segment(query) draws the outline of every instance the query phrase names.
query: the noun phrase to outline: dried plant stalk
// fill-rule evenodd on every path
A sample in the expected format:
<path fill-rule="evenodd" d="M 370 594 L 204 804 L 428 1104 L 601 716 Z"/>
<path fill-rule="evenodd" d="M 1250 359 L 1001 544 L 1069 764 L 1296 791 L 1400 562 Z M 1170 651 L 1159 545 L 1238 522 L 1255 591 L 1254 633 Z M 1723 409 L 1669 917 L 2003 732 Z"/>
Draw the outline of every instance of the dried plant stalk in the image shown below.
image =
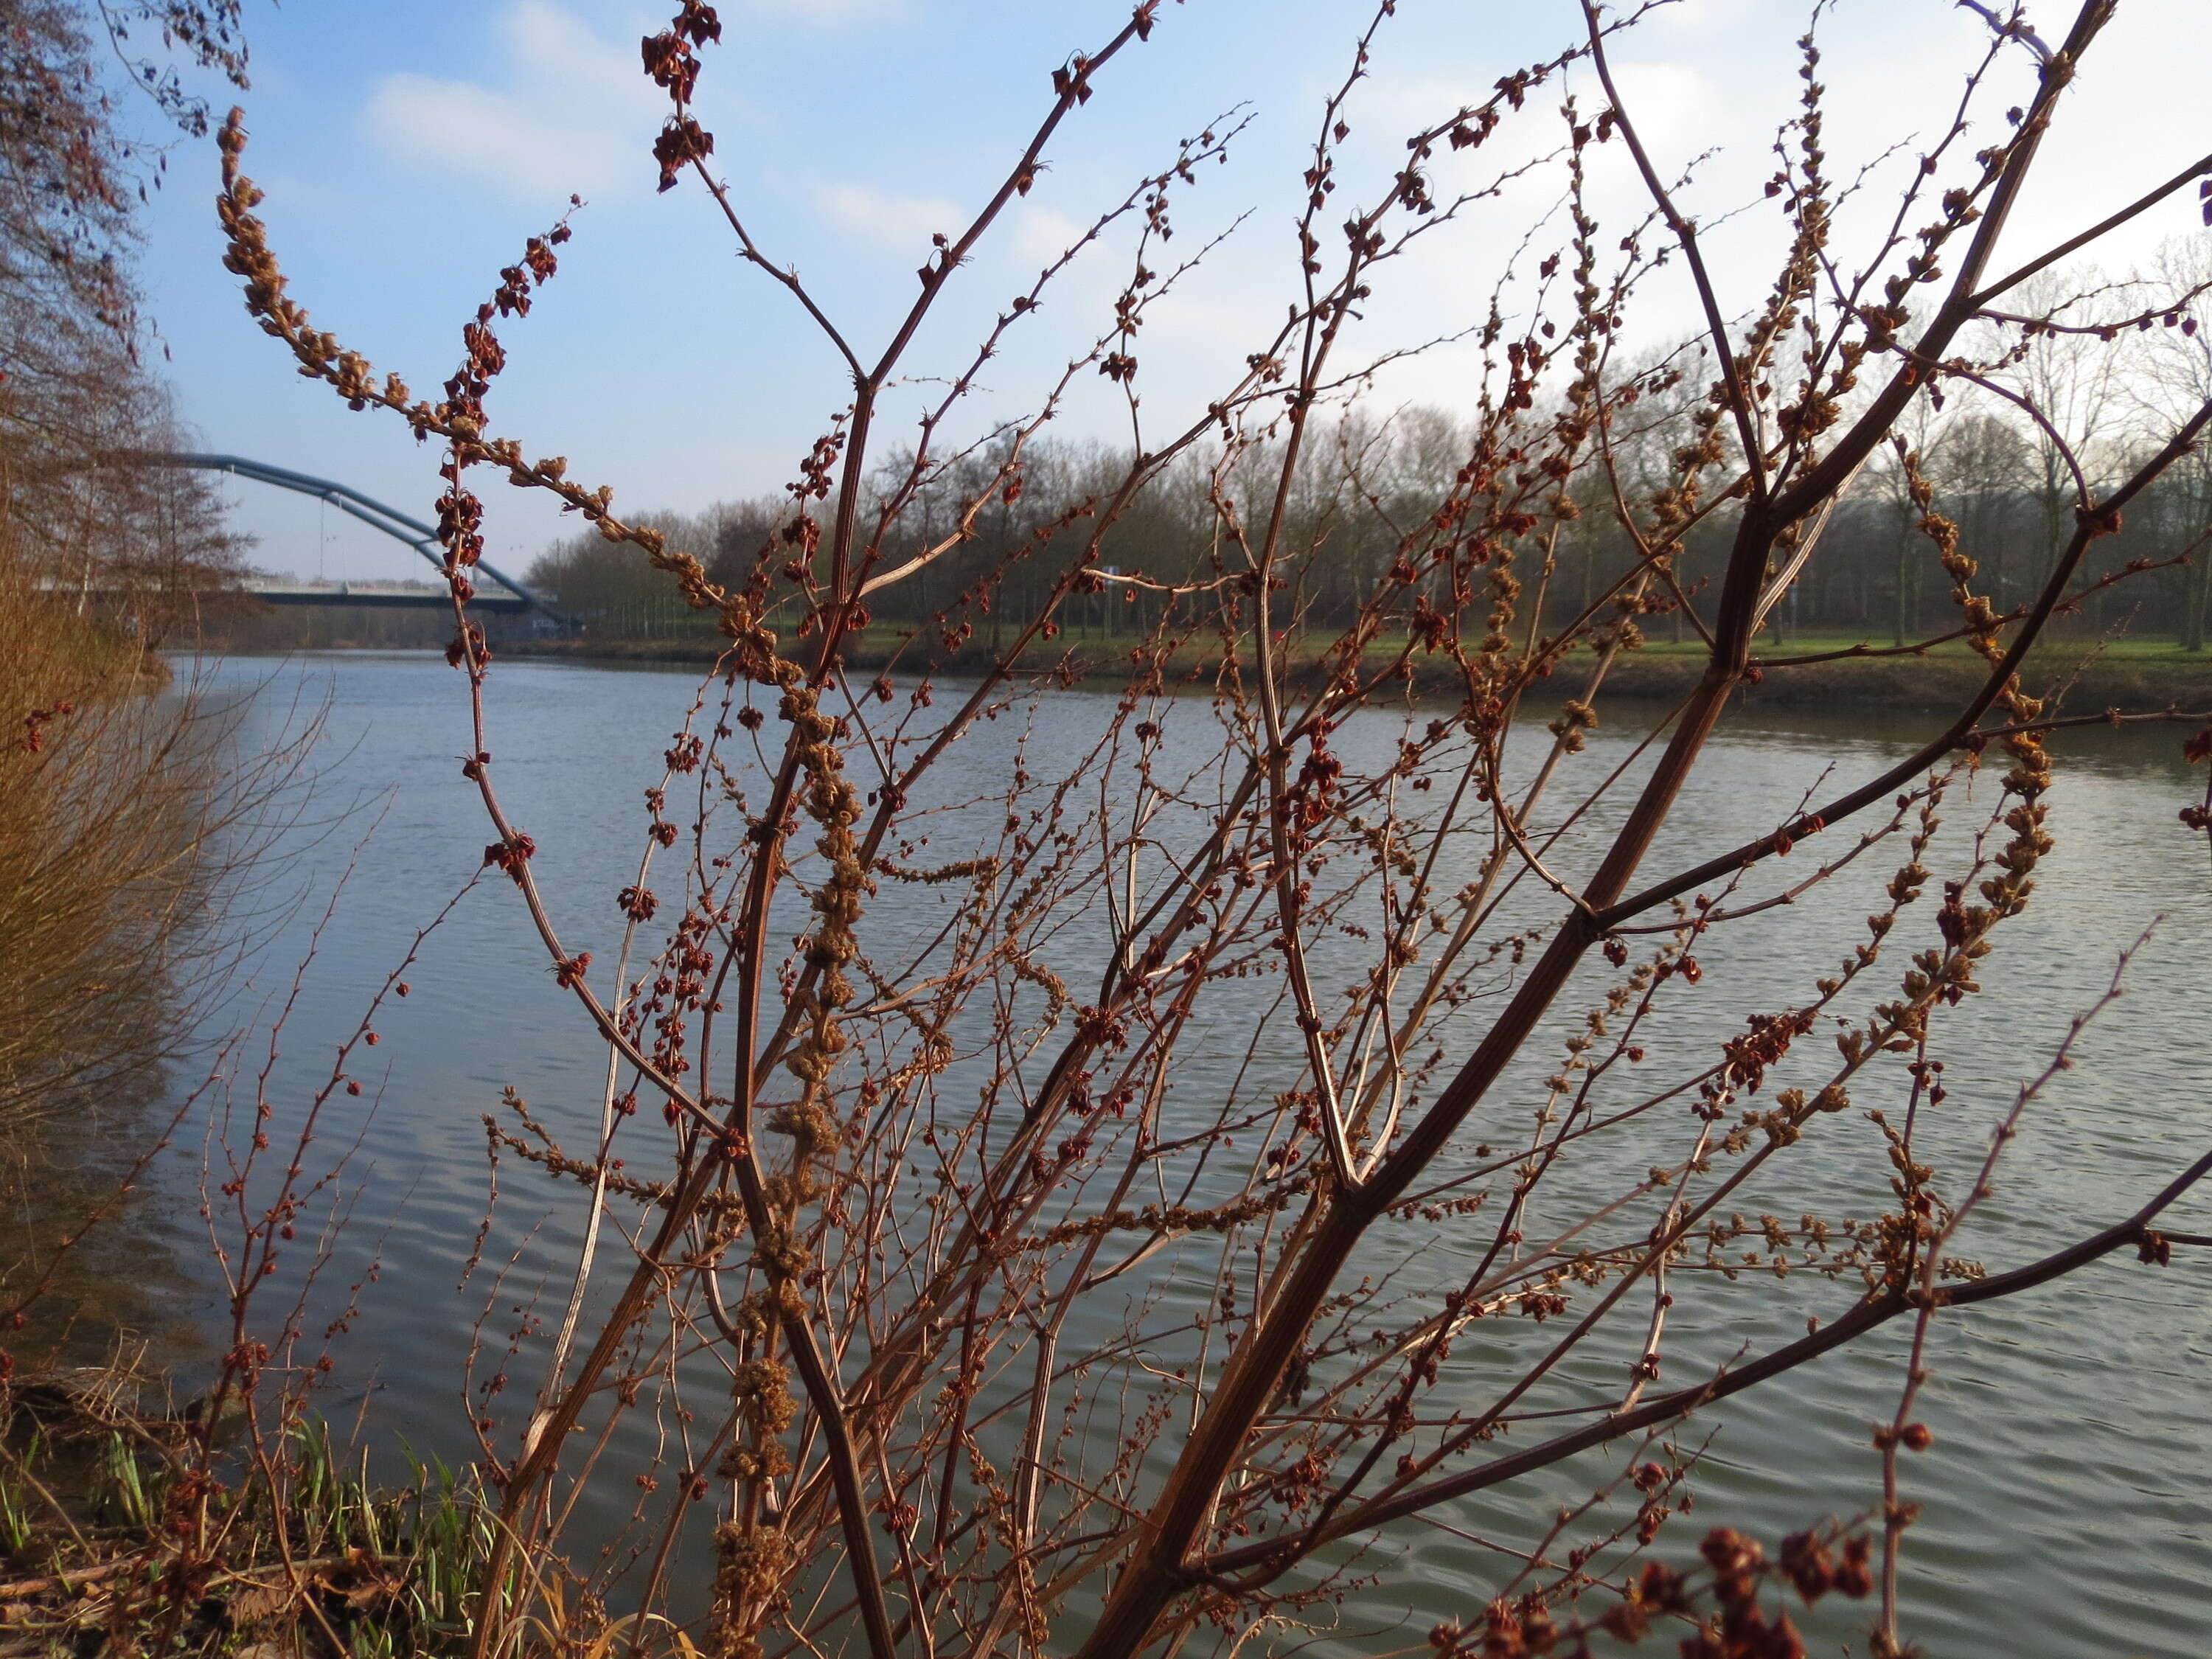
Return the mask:
<path fill-rule="evenodd" d="M 709 569 L 562 460 L 528 460 L 487 407 L 505 357 L 500 331 L 555 274 L 565 222 L 527 246 L 464 331 L 465 355 L 437 397 L 421 398 L 319 329 L 289 294 L 226 126 L 221 214 L 250 308 L 299 362 L 357 409 L 375 406 L 444 454 L 454 663 L 473 702 L 477 748 L 465 769 L 554 971 L 609 1054 L 595 1143 L 564 1145 L 524 1102 L 487 1121 L 495 1154 L 520 1156 L 620 1228 L 577 1277 L 550 1364 L 518 1346 L 483 1389 L 527 1374 L 526 1417 L 479 1424 L 501 1528 L 480 1589 L 478 1654 L 519 1651 L 545 1614 L 527 1587 L 585 1495 L 630 1472 L 622 1425 L 656 1411 L 670 1439 L 640 1517 L 642 1606 L 681 1610 L 679 1532 L 712 1525 L 712 1601 L 699 1645 L 732 1653 L 1129 1656 L 1214 1632 L 1231 1644 L 1340 1594 L 1354 1547 L 1410 1519 L 1596 1449 L 1627 1454 L 1446 1651 L 1567 1651 L 1592 1626 L 1559 1609 L 1610 1596 L 1605 1627 L 1632 1638 L 1657 1618 L 1706 1618 L 1735 1654 L 1782 1642 L 1759 1589 L 1869 1593 L 1868 1543 L 1814 1528 L 1768 1563 L 1755 1543 L 1716 1532 L 1707 1577 L 1637 1568 L 1692 1459 L 1662 1437 L 1696 1408 L 1833 1352 L 1892 1321 L 2027 1291 L 2116 1249 L 2147 1248 L 2212 1155 L 2090 1237 L 1980 1274 L 1946 1253 L 1988 1170 L 1948 1187 L 1913 1137 L 1942 1102 L 1931 1055 L 2050 849 L 2051 730 L 2083 719 L 2034 694 L 2023 678 L 2054 617 L 2100 582 L 2092 552 L 2212 424 L 2212 403 L 2180 411 L 2115 477 L 2077 467 L 2069 526 L 2028 600 L 2000 605 L 1919 463 L 1904 423 L 1930 400 L 1984 391 L 2053 311 L 2021 312 L 2032 280 L 2207 175 L 2212 157 L 2117 210 L 2081 204 L 2084 234 L 2008 264 L 2000 235 L 2112 6 L 2090 3 L 2055 46 L 1997 19 L 1958 114 L 1881 234 L 1845 248 L 1836 229 L 1816 46 L 1804 40 L 1804 91 L 1771 194 L 1782 250 L 1747 318 L 1647 146 L 1609 55 L 1635 20 L 1583 8 L 1586 27 L 1551 58 L 1413 134 L 1403 167 L 1336 194 L 1358 83 L 1393 7 L 1378 8 L 1343 84 L 1325 100 L 1296 234 L 1299 288 L 1286 319 L 1259 324 L 1245 371 L 1178 427 L 1141 411 L 1134 392 L 1145 314 L 1174 288 L 1154 267 L 1169 210 L 1234 134 L 1226 122 L 1184 146 L 1079 246 L 1138 225 L 1129 281 L 1089 348 L 1029 416 L 966 447 L 952 435 L 976 375 L 1017 338 L 1056 264 L 941 384 L 910 451 L 876 472 L 875 434 L 894 377 L 970 252 L 1030 188 L 1048 145 L 1155 28 L 1158 0 L 1054 74 L 1054 100 L 981 210 L 919 271 L 920 293 L 872 351 L 765 252 L 691 104 L 721 24 L 687 0 L 644 62 L 672 108 L 656 149 L 664 188 L 696 181 L 757 265 L 820 328 L 852 380 L 750 558 Z M 612 982 L 561 933 L 538 888 L 533 834 L 509 819 L 483 691 L 494 671 L 469 616 L 483 468 L 555 498 L 666 574 L 727 642 L 649 790 Z M 1817 574 L 1835 506 L 1869 464 L 1893 454 L 1976 684 L 1911 754 L 1875 775 L 1778 802 L 1758 835 L 1648 866 L 1735 694 L 1791 667 L 1762 634 L 1793 585 Z M 1449 477 L 1413 511 L 1391 502 L 1388 561 L 1348 574 L 1330 563 L 1327 515 L 1301 494 L 1325 462 L 1376 512 L 1376 452 L 1342 416 L 1382 365 L 1354 354 L 1393 262 L 1444 227 L 1478 220 L 1504 179 L 1448 196 L 1440 164 L 1559 95 L 1565 229 L 1522 241 L 1536 298 L 1474 319 L 1480 401 Z M 1638 1071 L 1701 952 L 1735 931 L 1795 925 L 1801 897 L 1870 884 L 1873 912 L 1832 946 L 1838 965 L 1802 986 L 1720 979 L 1736 1033 L 1660 1076 Z M 966 549 L 1009 521 L 1042 424 L 1102 374 L 1127 401 L 1127 463 L 1012 532 L 977 574 Z M 1804 1170 L 1812 1148 L 1855 1149 L 1898 1176 L 1892 1207 L 1867 1224 L 1757 1223 L 1765 1292 L 1720 1255 L 1747 1227 L 1735 1206 Z M 1702 676 L 1609 771 L 1586 738 L 1613 667 L 1667 617 L 1706 643 Z M 1102 594 L 1145 618 L 1118 696 L 1079 740 L 1042 724 L 1083 664 L 1054 642 L 1065 619 Z M 1657 1386 L 1691 1310 L 1827 1291 L 1808 1334 Z M 1204 550 L 1179 569 L 1103 555 L 1172 475 L 1205 501 Z M 1660 264 L 1687 272 L 1705 337 L 1691 351 L 1629 362 L 1625 319 Z M 865 684 L 847 653 L 935 569 L 965 573 L 904 658 Z M 2000 63 L 2034 57 L 2035 94 L 1989 149 L 1959 153 Z M 1624 149 L 1650 198 L 1626 238 L 1594 218 L 1584 171 Z M 1613 562 L 1562 625 L 1551 588 L 1563 546 L 1601 534 Z M 1963 844 L 1939 827 L 1969 776 L 2002 757 L 1999 804 Z M 933 683 L 931 654 L 994 641 L 978 678 Z M 1717 580 L 1690 584 L 1685 550 L 1704 536 L 1725 548 Z M 1619 1368 L 1601 1404 L 1563 1380 L 1589 1363 Z M 1229 1028 L 1249 1033 L 1227 1063 L 1193 1068 Z"/>

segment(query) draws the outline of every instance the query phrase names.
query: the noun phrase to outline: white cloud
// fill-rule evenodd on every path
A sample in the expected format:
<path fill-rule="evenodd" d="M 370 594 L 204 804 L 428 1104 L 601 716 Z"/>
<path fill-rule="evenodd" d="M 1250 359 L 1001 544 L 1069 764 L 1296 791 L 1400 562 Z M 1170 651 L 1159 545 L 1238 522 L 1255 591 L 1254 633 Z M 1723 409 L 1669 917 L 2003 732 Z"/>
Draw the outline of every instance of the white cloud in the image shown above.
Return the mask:
<path fill-rule="evenodd" d="M 1048 265 L 1073 246 L 1086 228 L 1066 214 L 1048 208 L 1029 208 L 1023 212 L 1014 229 L 1013 244 L 1015 250 L 1024 258 Z"/>
<path fill-rule="evenodd" d="M 834 24 L 856 19 L 895 15 L 903 10 L 903 0 L 753 0 L 743 9 L 747 15 L 780 20 L 794 19 L 824 24 Z"/>
<path fill-rule="evenodd" d="M 890 243 L 925 245 L 933 234 L 957 234 L 965 228 L 966 219 L 958 205 L 943 198 L 902 198 L 861 184 L 832 183 L 819 186 L 816 192 L 817 205 L 830 221 L 852 232 Z"/>
<path fill-rule="evenodd" d="M 517 192 L 551 197 L 573 191 L 604 197 L 650 188 L 655 176 L 649 148 L 665 107 L 664 97 L 639 71 L 635 50 L 617 51 L 552 0 L 514 0 L 498 21 L 507 64 L 502 88 L 407 73 L 387 76 L 372 96 L 367 112 L 371 129 L 394 154 L 419 165 L 470 173 Z"/>
<path fill-rule="evenodd" d="M 1613 75 L 1624 105 L 1646 145 L 1680 155 L 1680 158 L 1735 140 L 1744 110 L 1719 92 L 1699 69 L 1680 62 L 1642 62 L 1618 65 Z M 1595 95 L 1590 97 L 1590 108 L 1599 107 Z"/>

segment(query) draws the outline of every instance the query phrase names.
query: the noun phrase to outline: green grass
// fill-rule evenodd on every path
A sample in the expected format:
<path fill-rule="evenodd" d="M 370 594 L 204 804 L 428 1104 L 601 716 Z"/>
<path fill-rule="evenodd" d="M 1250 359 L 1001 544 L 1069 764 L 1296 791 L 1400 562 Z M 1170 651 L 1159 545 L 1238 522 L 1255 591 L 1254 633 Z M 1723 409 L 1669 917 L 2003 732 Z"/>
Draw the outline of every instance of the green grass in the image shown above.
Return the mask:
<path fill-rule="evenodd" d="M 102 1633 L 114 1652 L 157 1646 L 219 1658 L 251 1649 L 343 1654 L 347 1659 L 396 1659 L 465 1652 L 474 1632 L 474 1604 L 495 1533 L 495 1504 L 471 1476 L 405 1455 L 408 1479 L 384 1484 L 372 1478 L 366 1449 L 341 1449 L 323 1421 L 310 1419 L 278 1431 L 260 1452 L 228 1448 L 216 1461 L 211 1490 L 191 1475 L 197 1443 L 183 1422 L 165 1419 L 115 1425 L 112 1413 L 57 1407 L 59 1390 L 40 1389 L 35 1417 L 0 1389 L 0 1424 L 8 1448 L 0 1462 L 0 1577 L 15 1586 L 14 1634 L 38 1632 L 56 1652 Z M 591 1621 L 598 1610 L 556 1564 L 536 1562 L 531 1583 L 538 1595 L 556 1595 Z M 508 1589 L 519 1603 L 523 1567 Z"/>
<path fill-rule="evenodd" d="M 1863 644 L 1887 655 L 1875 659 L 1899 661 L 1972 659 L 1975 653 L 1964 640 L 1948 641 L 1929 648 L 1922 656 L 1896 650 L 1887 632 L 1862 633 L 1826 630 L 1759 635 L 1753 650 L 1757 657 L 1790 657 L 1846 651 Z M 2038 646 L 2037 655 L 2085 659 L 2094 655 L 2105 660 L 2201 666 L 2212 662 L 2212 653 L 2185 650 L 2175 638 L 2136 636 L 2112 637 L 2071 632 L 2047 638 Z M 1682 641 L 1649 639 L 1639 653 L 1658 657 L 1702 657 L 1706 648 L 1702 641 L 1691 637 Z"/>
<path fill-rule="evenodd" d="M 714 645 L 721 639 L 714 617 L 673 605 L 622 607 L 593 624 L 571 645 L 617 647 L 675 641 Z M 2109 636 L 2076 627 L 2051 639 L 2040 648 L 2061 653 L 2100 653 L 2129 660 L 2203 662 L 2212 657 L 2206 650 L 2187 651 L 2172 637 L 2136 635 Z M 1764 655 L 1795 655 L 1844 650 L 1862 644 L 1884 653 L 1895 650 L 1890 629 L 1776 631 L 1771 627 L 1759 634 L 1756 651 Z M 854 653 L 885 655 L 908 643 L 933 644 L 934 626 L 875 621 L 851 638 Z M 1103 630 L 1074 620 L 1049 643 L 1054 649 L 1079 647 L 1127 651 L 1152 638 L 1148 632 Z M 1706 647 L 1693 633 L 1674 641 L 1663 617 L 1650 622 L 1641 653 L 1663 657 L 1700 655 Z M 1332 630 L 1318 628 L 1289 643 L 1292 653 L 1302 659 L 1327 650 L 1336 637 Z M 1370 655 L 1385 655 L 1402 647 L 1405 635 L 1394 632 L 1380 635 L 1370 647 Z M 1930 658 L 1972 654 L 1966 641 L 1954 639 L 1928 649 Z M 1201 630 L 1193 635 L 1184 649 L 1195 653 L 1210 651 L 1214 636 Z M 969 644 L 988 647 L 991 632 L 986 618 Z M 1009 617 L 1004 631 L 1009 635 L 1019 632 L 1020 623 Z M 786 649 L 800 642 L 786 636 Z"/>

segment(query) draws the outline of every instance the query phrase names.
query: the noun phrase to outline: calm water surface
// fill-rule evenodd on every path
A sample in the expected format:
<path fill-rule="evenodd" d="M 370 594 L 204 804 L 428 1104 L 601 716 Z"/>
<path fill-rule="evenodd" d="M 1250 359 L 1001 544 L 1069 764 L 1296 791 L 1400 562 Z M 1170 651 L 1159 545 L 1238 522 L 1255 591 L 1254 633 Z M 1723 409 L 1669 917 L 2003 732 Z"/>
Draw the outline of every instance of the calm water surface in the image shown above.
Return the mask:
<path fill-rule="evenodd" d="M 1907 1472 L 1926 1518 L 1909 1536 L 1911 1631 L 1935 1656 L 2212 1656 L 2212 1252 L 2182 1252 L 2166 1272 L 2137 1266 L 2130 1250 L 2045 1290 L 1939 1321 L 1925 1416 L 1936 1442 Z M 2046 879 L 1953 1024 L 1944 1149 L 1962 1163 L 2148 925 L 2123 997 L 2082 1037 L 2078 1063 L 2036 1103 L 1994 1196 L 1960 1248 L 1996 1268 L 2019 1264 L 2121 1217 L 2212 1141 L 2212 884 L 2174 812 L 2203 782 L 2179 763 L 2176 731 L 2082 737 L 2063 746 Z M 413 994 L 382 1014 L 367 1090 L 324 1143 L 360 1142 L 352 1172 L 364 1182 L 323 1296 L 365 1277 L 368 1317 L 337 1348 L 346 1411 L 454 1460 L 471 1456 L 459 1380 L 486 1308 L 488 1275 L 459 1285 L 486 1206 L 485 1115 L 511 1085 L 558 1129 L 596 1121 L 599 1060 L 504 881 L 470 892 L 408 973 Z M 421 927 L 475 870 L 489 833 L 459 763 L 471 744 L 459 679 L 434 658 L 365 653 L 223 665 L 218 683 L 253 699 L 247 739 L 263 742 L 328 697 L 318 829 L 294 836 L 269 890 L 300 901 L 235 1013 L 277 1006 L 311 942 L 315 951 L 280 1042 L 279 1085 L 320 1067 Z M 536 867 L 570 944 L 611 961 L 619 924 L 611 897 L 633 878 L 641 795 L 690 695 L 688 673 L 522 661 L 495 669 L 490 711 L 504 803 L 540 845 Z M 1682 1443 L 1711 1438 L 1693 1482 L 1698 1509 L 1668 1535 L 1679 1558 L 1709 1522 L 1729 1522 L 1771 1540 L 1821 1516 L 1856 1517 L 1880 1501 L 1868 1425 L 1893 1411 L 1907 1332 L 1899 1322 L 1867 1344 L 1699 1414 Z M 1407 1526 L 1367 1559 L 1382 1580 L 1341 1610 L 1334 1638 L 1347 1653 L 1416 1641 L 1439 1617 L 1471 1615 L 1506 1574 L 1483 1539 L 1525 1541 L 1617 1464 L 1599 1457 L 1559 1469 L 1548 1486 L 1462 1504 L 1442 1527 Z M 1647 867 L 1767 828 L 1822 777 L 1854 782 L 1909 749 L 1922 723 L 1856 717 L 1732 723 Z M 1774 983 L 1771 1007 L 1796 1000 L 1859 937 L 1851 928 L 1893 858 L 1867 879 L 1700 947 L 1711 984 Z M 574 1210 L 509 1160 L 486 1263 L 507 1273 L 488 1333 L 501 1340 L 516 1306 L 560 1280 Z M 1779 1312 L 1747 1295 L 1681 1331 L 1667 1382 L 1790 1338 L 1807 1307 L 1839 1311 L 1849 1289 L 1814 1282 Z M 1103 723 L 1099 699 L 1074 691 L 956 751 L 972 783 L 1002 776 L 1021 730 L 1046 754 L 1083 741 Z M 1871 1216 L 1885 1199 L 1863 1141 L 1849 1159 L 1812 1157 L 1772 1193 L 1744 1200 Z M 1655 1058 L 1701 1052 L 1741 1019 L 1743 1002 L 1686 999 L 1655 1023 Z M 1187 1099 L 1226 1085 L 1241 1048 L 1233 1009 L 1177 1071 Z M 1454 1357 L 1470 1378 L 1528 1349 L 1477 1338 Z M 1863 1652 L 1863 1616 L 1814 1621 L 1820 1635 Z M 1164 1297 L 1204 1295 L 1202 1263 L 1176 1261 Z M 1561 1384 L 1620 1391 L 1613 1360 Z M 2212 1231 L 2210 1196 L 2172 1218 L 2175 1228 Z M 1609 768 L 1627 741 L 1601 729 L 1589 759 Z M 1951 816 L 1979 822 L 1995 795 L 1989 783 Z M 1478 1217 L 1462 1250 L 1439 1249 L 1438 1272 L 1480 1249 Z M 931 850 L 957 859 L 957 820 Z M 334 890 L 337 923 L 310 937 Z M 1378 714 L 1370 741 L 1391 742 L 1396 728 Z"/>

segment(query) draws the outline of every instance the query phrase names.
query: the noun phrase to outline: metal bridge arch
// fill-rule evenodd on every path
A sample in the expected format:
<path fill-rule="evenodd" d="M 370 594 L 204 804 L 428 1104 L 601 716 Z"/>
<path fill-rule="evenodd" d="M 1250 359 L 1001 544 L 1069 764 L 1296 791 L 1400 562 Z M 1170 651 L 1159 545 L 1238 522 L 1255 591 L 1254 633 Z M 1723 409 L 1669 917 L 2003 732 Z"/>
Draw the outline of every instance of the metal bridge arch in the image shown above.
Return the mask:
<path fill-rule="evenodd" d="M 444 550 L 434 527 L 339 483 L 235 455 L 179 452 L 143 453 L 133 458 L 144 464 L 222 471 L 318 498 L 409 546 L 443 575 L 445 568 Z M 554 615 L 533 593 L 488 562 L 481 560 L 473 567 L 511 593 L 524 609 Z"/>

